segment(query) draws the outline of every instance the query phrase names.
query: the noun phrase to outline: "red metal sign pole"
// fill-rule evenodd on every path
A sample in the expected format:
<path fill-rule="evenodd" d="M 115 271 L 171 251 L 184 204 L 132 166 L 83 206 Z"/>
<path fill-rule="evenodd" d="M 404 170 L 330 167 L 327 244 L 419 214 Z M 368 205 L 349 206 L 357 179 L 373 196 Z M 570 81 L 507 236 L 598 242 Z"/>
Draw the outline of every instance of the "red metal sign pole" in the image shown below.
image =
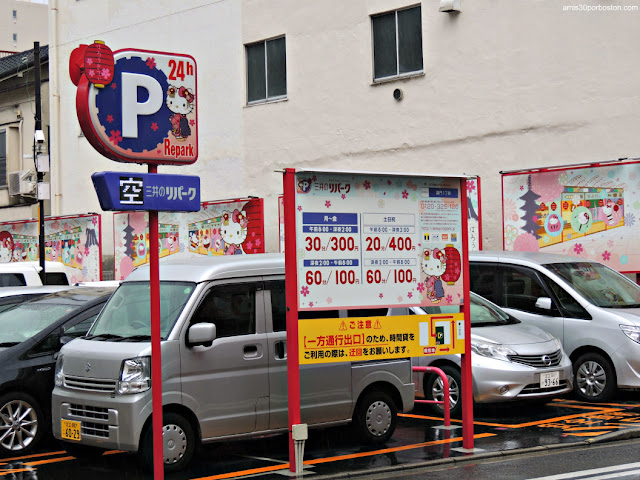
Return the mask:
<path fill-rule="evenodd" d="M 160 313 L 159 255 L 159 234 L 158 211 L 149 211 L 149 223 L 150 273 L 150 300 L 152 360 L 151 370 L 152 376 L 152 412 L 154 480 L 164 480 L 163 446 L 162 437 L 163 425 L 162 402 L 162 379 Z M 148 169 L 149 173 L 157 173 L 157 166 L 149 164 Z"/>
<path fill-rule="evenodd" d="M 285 169 L 283 178 L 284 204 L 285 259 L 285 289 L 287 310 L 286 314 L 287 334 L 286 338 L 287 348 L 288 413 L 289 433 L 289 453 L 290 471 L 295 473 L 295 446 L 292 434 L 292 426 L 301 423 L 300 402 L 299 346 L 298 341 L 298 315 L 296 249 L 295 188 L 295 169 Z"/>
<path fill-rule="evenodd" d="M 463 424 L 463 448 L 468 449 L 474 449 L 473 400 L 471 358 L 470 302 L 469 251 L 468 238 L 468 216 L 467 193 L 467 180 L 462 178 L 460 182 L 461 190 L 461 223 L 463 235 L 462 248 L 462 266 L 463 284 L 464 304 L 463 309 L 465 321 L 464 323 L 465 335 L 465 352 L 461 357 L 462 406 Z"/>

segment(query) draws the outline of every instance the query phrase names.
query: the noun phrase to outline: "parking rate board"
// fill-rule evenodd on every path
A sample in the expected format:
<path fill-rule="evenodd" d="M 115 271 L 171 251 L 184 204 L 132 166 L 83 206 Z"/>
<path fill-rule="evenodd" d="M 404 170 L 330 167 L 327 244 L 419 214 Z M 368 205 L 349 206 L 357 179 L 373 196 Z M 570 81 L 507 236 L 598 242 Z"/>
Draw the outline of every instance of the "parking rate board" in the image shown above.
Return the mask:
<path fill-rule="evenodd" d="M 298 307 L 299 311 L 371 307 L 458 305 L 463 304 L 461 178 L 325 172 L 296 172 L 296 236 L 298 291 Z"/>

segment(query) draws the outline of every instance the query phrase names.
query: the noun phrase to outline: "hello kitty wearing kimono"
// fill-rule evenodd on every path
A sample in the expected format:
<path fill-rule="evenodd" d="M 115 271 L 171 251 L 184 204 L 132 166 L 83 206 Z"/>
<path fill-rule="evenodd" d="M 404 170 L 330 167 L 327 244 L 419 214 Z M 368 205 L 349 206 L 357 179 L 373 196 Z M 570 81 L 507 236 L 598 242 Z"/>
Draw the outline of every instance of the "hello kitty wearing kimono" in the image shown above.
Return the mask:
<path fill-rule="evenodd" d="M 428 299 L 433 303 L 439 303 L 444 296 L 444 290 L 441 278 L 442 274 L 446 271 L 446 264 L 447 258 L 444 251 L 437 248 L 431 250 L 426 248 L 423 253 L 422 264 L 422 269 L 428 279 L 425 280 L 426 294 Z"/>

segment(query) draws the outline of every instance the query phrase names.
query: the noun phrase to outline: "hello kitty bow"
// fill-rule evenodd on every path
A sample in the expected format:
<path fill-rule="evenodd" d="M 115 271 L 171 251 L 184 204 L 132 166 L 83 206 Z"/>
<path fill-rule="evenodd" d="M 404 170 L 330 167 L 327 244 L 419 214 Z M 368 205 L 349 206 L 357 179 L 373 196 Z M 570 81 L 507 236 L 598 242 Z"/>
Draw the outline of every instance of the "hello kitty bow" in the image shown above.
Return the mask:
<path fill-rule="evenodd" d="M 186 88 L 183 85 L 179 90 L 178 94 L 186 99 L 188 103 L 192 103 L 194 99 L 194 95 Z"/>
<path fill-rule="evenodd" d="M 433 256 L 434 258 L 439 260 L 442 262 L 446 262 L 446 257 L 445 252 L 437 248 L 436 247 L 433 251 Z M 424 258 L 425 260 L 429 260 L 431 255 L 431 251 L 427 248 L 424 252 Z"/>

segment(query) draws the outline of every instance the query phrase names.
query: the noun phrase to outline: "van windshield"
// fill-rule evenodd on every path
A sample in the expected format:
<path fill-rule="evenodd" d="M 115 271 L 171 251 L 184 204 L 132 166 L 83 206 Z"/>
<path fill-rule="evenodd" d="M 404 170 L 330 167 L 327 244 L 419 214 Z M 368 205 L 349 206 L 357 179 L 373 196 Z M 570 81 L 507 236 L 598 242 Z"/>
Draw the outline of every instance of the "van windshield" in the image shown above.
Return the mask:
<path fill-rule="evenodd" d="M 573 262 L 571 263 L 557 263 L 545 265 L 546 268 L 559 276 L 573 287 L 577 292 L 594 305 L 607 308 L 640 308 L 640 287 L 614 270 L 604 265 L 593 262 Z"/>
<path fill-rule="evenodd" d="M 150 288 L 148 282 L 124 282 L 115 292 L 107 303 L 85 338 L 96 340 L 127 341 L 150 341 L 151 330 L 150 309 Z M 160 319 L 162 339 L 166 339 L 171 331 L 185 304 L 195 289 L 196 284 L 192 282 L 160 282 Z"/>

